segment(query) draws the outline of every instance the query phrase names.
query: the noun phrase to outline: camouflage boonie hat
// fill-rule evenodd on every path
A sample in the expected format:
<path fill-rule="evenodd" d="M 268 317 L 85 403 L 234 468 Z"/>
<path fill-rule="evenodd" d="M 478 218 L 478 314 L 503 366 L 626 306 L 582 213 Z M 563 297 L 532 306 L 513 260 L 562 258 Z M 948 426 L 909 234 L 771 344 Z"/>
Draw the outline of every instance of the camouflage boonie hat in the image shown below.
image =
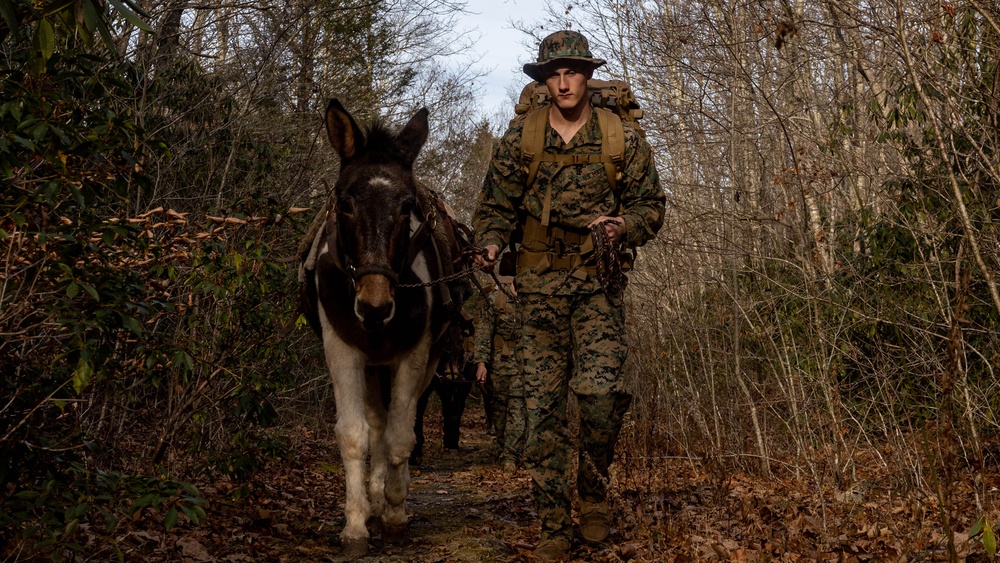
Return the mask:
<path fill-rule="evenodd" d="M 539 46 L 537 61 L 523 65 L 523 71 L 530 77 L 540 82 L 544 82 L 546 77 L 546 70 L 559 60 L 581 61 L 589 64 L 591 71 L 607 63 L 602 59 L 594 58 L 589 48 L 589 42 L 585 36 L 575 31 L 565 30 L 551 34 L 542 40 Z"/>

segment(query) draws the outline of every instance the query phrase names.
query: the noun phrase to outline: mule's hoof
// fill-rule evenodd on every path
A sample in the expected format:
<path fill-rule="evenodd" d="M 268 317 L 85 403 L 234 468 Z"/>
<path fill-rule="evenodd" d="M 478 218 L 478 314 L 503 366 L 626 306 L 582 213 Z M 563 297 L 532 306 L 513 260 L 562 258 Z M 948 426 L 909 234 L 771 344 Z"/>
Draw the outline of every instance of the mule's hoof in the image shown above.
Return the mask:
<path fill-rule="evenodd" d="M 368 547 L 369 543 L 367 538 L 342 538 L 341 542 L 342 546 L 342 555 L 348 559 L 356 559 L 365 556 L 368 552 Z"/>
<path fill-rule="evenodd" d="M 406 541 L 408 536 L 407 525 L 405 524 L 385 524 L 382 533 L 382 538 L 384 542 L 392 544 L 400 544 Z"/>
<path fill-rule="evenodd" d="M 378 533 L 382 531 L 383 525 L 382 518 L 378 516 L 369 516 L 366 521 L 366 527 L 370 534 L 374 534 Z"/>

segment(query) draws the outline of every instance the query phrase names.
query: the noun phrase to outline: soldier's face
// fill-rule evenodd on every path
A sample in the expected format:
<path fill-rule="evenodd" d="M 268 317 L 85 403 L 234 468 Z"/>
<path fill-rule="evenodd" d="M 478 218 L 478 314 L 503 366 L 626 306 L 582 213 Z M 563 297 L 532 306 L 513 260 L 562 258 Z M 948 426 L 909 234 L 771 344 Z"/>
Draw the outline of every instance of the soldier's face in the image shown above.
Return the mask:
<path fill-rule="evenodd" d="M 586 102 L 588 76 L 581 68 L 563 67 L 551 71 L 545 81 L 550 97 L 555 105 L 562 110 L 571 110 L 579 107 Z"/>

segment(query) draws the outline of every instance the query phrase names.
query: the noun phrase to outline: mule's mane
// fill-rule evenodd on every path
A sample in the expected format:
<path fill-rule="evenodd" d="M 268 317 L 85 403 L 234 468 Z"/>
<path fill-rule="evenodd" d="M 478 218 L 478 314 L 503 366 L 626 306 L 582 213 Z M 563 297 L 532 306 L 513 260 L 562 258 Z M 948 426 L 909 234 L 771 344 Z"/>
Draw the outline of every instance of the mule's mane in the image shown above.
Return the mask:
<path fill-rule="evenodd" d="M 369 159 L 377 161 L 386 160 L 398 160 L 402 159 L 402 154 L 395 142 L 396 135 L 381 118 L 375 118 L 365 132 L 365 149 L 368 155 Z"/>

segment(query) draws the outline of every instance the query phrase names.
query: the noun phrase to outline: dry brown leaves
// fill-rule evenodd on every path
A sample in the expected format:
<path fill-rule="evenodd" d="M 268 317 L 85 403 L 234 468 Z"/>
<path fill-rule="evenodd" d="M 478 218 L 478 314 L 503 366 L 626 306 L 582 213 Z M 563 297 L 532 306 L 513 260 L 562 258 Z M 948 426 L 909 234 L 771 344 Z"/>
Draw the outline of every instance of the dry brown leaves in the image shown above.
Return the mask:
<path fill-rule="evenodd" d="M 784 474 L 769 479 L 734 473 L 721 481 L 698 464 L 665 459 L 657 470 L 644 474 L 633 466 L 628 481 L 616 472 L 612 502 L 617 515 L 609 543 L 597 548 L 574 543 L 570 560 L 610 562 L 711 561 L 761 562 L 766 561 L 946 561 L 948 537 L 942 531 L 938 506 L 932 497 L 880 488 L 878 478 L 845 490 L 817 489 L 809 479 Z M 148 561 L 339 561 L 339 534 L 343 524 L 343 475 L 331 428 L 294 428 L 290 435 L 295 452 L 288 460 L 273 463 L 249 485 L 250 496 L 236 502 L 229 497 L 238 486 L 227 482 L 199 483 L 211 503 L 208 522 L 199 528 L 179 528 L 170 533 L 136 530 L 124 544 L 127 556 L 139 554 Z M 481 405 L 470 401 L 461 442 L 469 451 L 451 452 L 441 449 L 440 417 L 432 402 L 427 423 L 426 467 L 412 469 L 410 540 L 403 546 L 384 545 L 374 533 L 370 561 L 460 562 L 465 561 L 527 561 L 537 540 L 538 526 L 529 493 L 530 480 L 524 471 L 505 478 L 492 458 L 492 438 L 486 435 Z M 954 519 L 954 543 L 962 560 L 986 560 L 982 546 L 970 544 L 966 534 L 976 515 L 972 488 L 964 485 L 960 495 L 955 493 L 956 513 L 968 516 Z"/>

